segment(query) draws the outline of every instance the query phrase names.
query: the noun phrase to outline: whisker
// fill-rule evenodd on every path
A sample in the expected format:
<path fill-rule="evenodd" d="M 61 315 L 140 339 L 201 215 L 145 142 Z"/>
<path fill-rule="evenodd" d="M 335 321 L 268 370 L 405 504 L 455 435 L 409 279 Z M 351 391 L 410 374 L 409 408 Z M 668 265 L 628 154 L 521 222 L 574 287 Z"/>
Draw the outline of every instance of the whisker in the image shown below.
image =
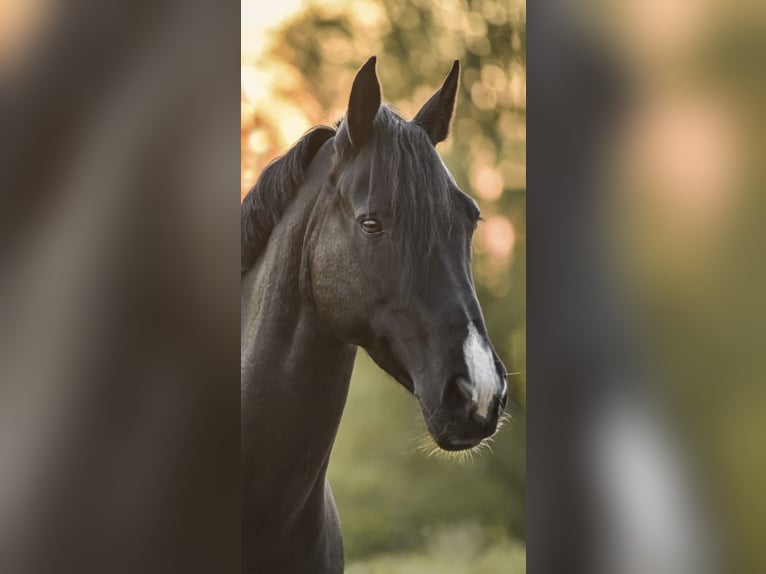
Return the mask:
<path fill-rule="evenodd" d="M 441 448 L 430 434 L 426 433 L 416 438 L 418 443 L 416 449 L 425 454 L 427 458 L 435 458 L 444 459 L 459 464 L 463 464 L 473 461 L 474 458 L 486 454 L 484 453 L 494 454 L 493 446 L 497 432 L 492 437 L 488 437 L 472 448 L 456 451 L 448 451 Z M 498 432 L 505 421 L 510 420 L 510 416 L 503 416 L 498 422 L 498 426 L 497 430 Z"/>

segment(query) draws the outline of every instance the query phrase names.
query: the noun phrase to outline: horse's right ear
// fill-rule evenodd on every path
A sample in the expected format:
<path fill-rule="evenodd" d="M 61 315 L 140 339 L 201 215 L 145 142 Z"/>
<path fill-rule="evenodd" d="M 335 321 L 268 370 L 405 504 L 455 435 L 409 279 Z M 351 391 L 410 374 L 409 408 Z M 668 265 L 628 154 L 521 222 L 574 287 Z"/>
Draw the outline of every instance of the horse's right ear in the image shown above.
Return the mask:
<path fill-rule="evenodd" d="M 444 140 L 448 136 L 450 125 L 454 111 L 459 82 L 460 65 L 458 60 L 455 60 L 451 69 L 440 88 L 423 106 L 413 119 L 413 123 L 420 125 L 426 132 L 434 145 Z"/>
<path fill-rule="evenodd" d="M 358 71 L 352 86 L 346 120 L 347 124 L 348 135 L 352 146 L 358 148 L 368 141 L 372 137 L 373 122 L 381 103 L 381 91 L 375 69 L 376 56 L 372 56 Z"/>

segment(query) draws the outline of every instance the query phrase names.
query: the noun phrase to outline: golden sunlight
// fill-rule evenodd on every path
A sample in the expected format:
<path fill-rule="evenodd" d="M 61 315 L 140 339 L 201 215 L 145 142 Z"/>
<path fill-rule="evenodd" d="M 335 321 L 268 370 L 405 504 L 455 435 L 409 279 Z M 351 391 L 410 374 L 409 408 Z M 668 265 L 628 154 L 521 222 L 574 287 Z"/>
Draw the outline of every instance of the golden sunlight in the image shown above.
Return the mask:
<path fill-rule="evenodd" d="M 241 51 L 243 59 L 257 58 L 263 54 L 270 33 L 285 19 L 299 10 L 303 4 L 303 0 L 281 0 L 277 2 L 271 2 L 260 0 L 241 0 Z"/>
<path fill-rule="evenodd" d="M 304 113 L 288 100 L 278 94 L 276 78 L 281 71 L 269 65 L 265 57 L 271 36 L 280 25 L 304 6 L 303 0 L 282 0 L 278 2 L 264 2 L 260 0 L 242 0 L 241 11 L 241 199 L 253 184 L 260 170 L 283 148 L 302 134 L 310 125 Z M 278 123 L 268 119 L 277 115 L 282 118 Z"/>

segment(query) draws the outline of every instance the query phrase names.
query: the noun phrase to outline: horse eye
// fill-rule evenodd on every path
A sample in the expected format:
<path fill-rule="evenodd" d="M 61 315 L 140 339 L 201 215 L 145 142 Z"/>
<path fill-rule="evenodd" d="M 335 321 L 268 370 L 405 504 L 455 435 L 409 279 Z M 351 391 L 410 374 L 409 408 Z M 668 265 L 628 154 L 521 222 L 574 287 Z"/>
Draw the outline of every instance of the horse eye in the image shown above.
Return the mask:
<path fill-rule="evenodd" d="M 361 222 L 361 226 L 363 231 L 368 234 L 376 234 L 382 232 L 382 226 L 377 220 L 373 219 L 367 219 Z"/>

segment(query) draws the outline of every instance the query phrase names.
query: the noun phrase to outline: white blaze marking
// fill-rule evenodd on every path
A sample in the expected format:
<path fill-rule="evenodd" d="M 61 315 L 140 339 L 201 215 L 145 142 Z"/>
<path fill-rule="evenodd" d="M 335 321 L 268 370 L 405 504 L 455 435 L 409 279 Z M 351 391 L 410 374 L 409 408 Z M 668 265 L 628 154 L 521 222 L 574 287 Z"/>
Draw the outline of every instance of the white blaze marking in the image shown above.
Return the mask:
<path fill-rule="evenodd" d="M 474 385 L 472 399 L 477 406 L 477 414 L 483 418 L 487 417 L 490 405 L 497 388 L 497 375 L 492 353 L 489 347 L 476 330 L 472 322 L 468 329 L 468 334 L 463 347 L 465 359 L 470 378 Z"/>

